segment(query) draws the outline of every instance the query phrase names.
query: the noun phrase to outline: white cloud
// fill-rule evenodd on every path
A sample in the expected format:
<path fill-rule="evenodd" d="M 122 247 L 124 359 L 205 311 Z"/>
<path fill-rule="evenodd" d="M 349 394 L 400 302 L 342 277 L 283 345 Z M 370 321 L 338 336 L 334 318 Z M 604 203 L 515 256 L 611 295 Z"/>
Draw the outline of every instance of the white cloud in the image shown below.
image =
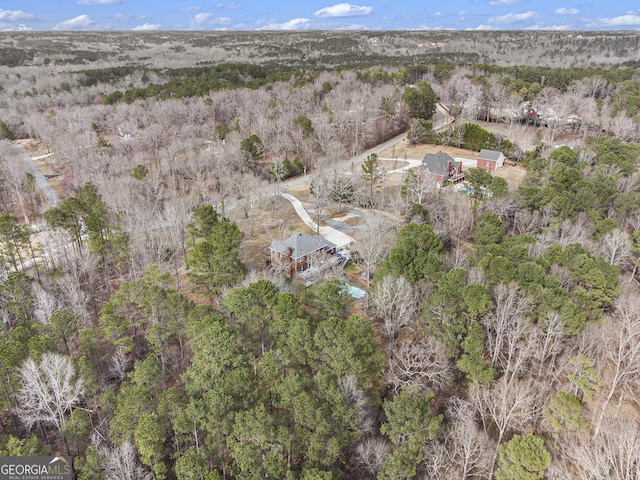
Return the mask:
<path fill-rule="evenodd" d="M 640 25 L 640 15 L 632 14 L 627 15 L 614 17 L 612 18 L 600 18 L 599 21 L 601 25 L 618 27 L 625 26 L 636 26 Z"/>
<path fill-rule="evenodd" d="M 78 0 L 75 5 L 81 5 L 85 6 L 92 5 L 106 5 L 117 4 L 121 3 L 121 0 Z"/>
<path fill-rule="evenodd" d="M 529 26 L 524 29 L 527 30 L 547 30 L 560 31 L 569 30 L 570 27 L 567 25 L 540 25 L 536 24 L 536 25 Z"/>
<path fill-rule="evenodd" d="M 369 6 L 360 6 L 347 3 L 342 3 L 323 8 L 313 13 L 314 17 L 323 18 L 347 17 L 356 16 L 365 16 L 370 15 L 373 11 L 373 7 Z"/>
<path fill-rule="evenodd" d="M 89 16 L 85 14 L 73 18 L 59 23 L 53 27 L 53 30 L 80 30 L 89 28 L 95 25 L 93 21 Z"/>
<path fill-rule="evenodd" d="M 574 8 L 570 8 L 570 9 L 562 7 L 555 10 L 555 14 L 562 15 L 576 15 L 580 13 L 579 9 Z"/>
<path fill-rule="evenodd" d="M 200 14 L 196 14 L 191 20 L 191 23 L 196 25 L 200 25 L 205 24 L 210 22 L 210 18 L 212 17 L 212 13 L 198 13 Z"/>
<path fill-rule="evenodd" d="M 143 24 L 132 28 L 132 30 L 141 31 L 159 30 L 162 26 L 159 24 L 155 24 L 145 23 Z"/>
<path fill-rule="evenodd" d="M 225 4 L 221 3 L 216 4 L 216 8 L 236 9 L 237 9 L 241 6 L 239 4 L 235 3 L 232 2 L 232 3 Z"/>
<path fill-rule="evenodd" d="M 0 26 L 2 29 L 2 31 L 29 31 L 33 29 L 23 24 L 19 24 L 18 26 L 7 26 L 0 24 Z"/>
<path fill-rule="evenodd" d="M 492 24 L 508 24 L 520 22 L 532 19 L 537 17 L 536 12 L 532 11 L 529 11 L 521 13 L 510 13 L 505 15 L 489 18 L 488 22 Z"/>
<path fill-rule="evenodd" d="M 412 29 L 411 30 L 432 31 L 452 30 L 449 28 L 442 26 L 428 26 L 422 25 Z"/>
<path fill-rule="evenodd" d="M 36 17 L 32 14 L 27 13 L 20 10 L 8 10 L 0 9 L 0 20 L 11 21 L 30 20 Z"/>
<path fill-rule="evenodd" d="M 310 24 L 310 20 L 306 18 L 296 18 L 286 22 L 278 24 L 279 23 L 270 23 L 256 29 L 258 30 L 303 30 L 309 28 Z"/>
<path fill-rule="evenodd" d="M 470 28 L 466 30 L 495 30 L 496 27 L 482 24 L 474 28 Z"/>
<path fill-rule="evenodd" d="M 142 20 L 146 18 L 146 15 L 138 15 L 119 13 L 113 14 L 113 18 L 120 20 L 126 21 L 137 20 Z"/>
<path fill-rule="evenodd" d="M 494 0 L 489 2 L 489 4 L 494 6 L 511 5 L 515 5 L 521 3 L 522 0 Z"/>
<path fill-rule="evenodd" d="M 189 6 L 187 7 L 181 8 L 180 11 L 185 12 L 189 12 L 201 10 L 199 6 Z"/>
<path fill-rule="evenodd" d="M 232 20 L 228 17 L 214 17 L 213 14 L 206 12 L 208 13 L 198 13 L 192 18 L 190 22 L 192 26 L 221 25 L 229 24 Z"/>
<path fill-rule="evenodd" d="M 365 30 L 369 30 L 369 29 L 366 25 L 358 24 L 347 24 L 349 25 L 342 26 L 337 28 L 336 30 L 361 30 L 359 31 Z"/>

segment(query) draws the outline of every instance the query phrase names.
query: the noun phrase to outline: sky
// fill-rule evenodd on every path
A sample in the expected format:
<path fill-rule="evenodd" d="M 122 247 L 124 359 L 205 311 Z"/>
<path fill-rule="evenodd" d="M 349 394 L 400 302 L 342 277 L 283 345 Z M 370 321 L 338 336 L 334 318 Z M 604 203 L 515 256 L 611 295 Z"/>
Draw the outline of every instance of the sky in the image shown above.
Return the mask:
<path fill-rule="evenodd" d="M 23 30 L 67 31 L 72 30 L 98 31 L 103 30 L 440 30 L 444 29 L 467 30 L 640 30 L 640 3 L 636 0 L 444 0 L 357 0 L 353 3 L 309 0 L 235 0 L 201 1 L 133 0 L 0 0 L 0 31 Z"/>

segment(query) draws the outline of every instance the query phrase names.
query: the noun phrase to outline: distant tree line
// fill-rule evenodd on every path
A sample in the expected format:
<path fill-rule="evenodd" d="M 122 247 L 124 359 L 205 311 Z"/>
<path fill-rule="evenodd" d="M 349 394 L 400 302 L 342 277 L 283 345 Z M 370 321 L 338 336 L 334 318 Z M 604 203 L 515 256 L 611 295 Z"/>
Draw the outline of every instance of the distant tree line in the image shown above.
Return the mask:
<path fill-rule="evenodd" d="M 167 79 L 165 83 L 154 83 L 141 88 L 129 89 L 123 92 L 118 90 L 104 96 L 102 100 L 104 105 L 110 105 L 118 101 L 123 101 L 130 103 L 137 100 L 155 97 L 160 99 L 189 97 L 194 96 L 207 96 L 210 92 L 224 89 L 243 88 L 255 89 L 281 81 L 286 81 L 296 75 L 304 76 L 303 72 L 284 67 L 271 66 L 267 67 L 251 64 L 225 64 L 209 67 L 199 67 L 167 70 L 163 72 L 154 72 Z M 114 78 L 125 76 L 129 73 L 116 69 L 97 71 L 86 78 L 86 82 L 110 82 Z"/>
<path fill-rule="evenodd" d="M 395 479 L 400 478 L 638 478 L 638 372 L 640 368 L 640 234 L 639 152 L 634 85 L 593 75 L 571 81 L 565 90 L 538 83 L 539 70 L 511 90 L 512 78 L 443 64 L 349 70 L 281 72 L 287 79 L 272 82 L 267 71 L 222 66 L 192 71 L 221 89 L 166 99 L 149 91 L 145 101 L 101 103 L 100 99 L 128 83 L 142 90 L 165 73 L 118 70 L 97 73 L 82 86 L 71 76 L 42 90 L 33 79 L 13 76 L 30 94 L 1 92 L 5 138 L 0 144 L 0 298 L 0 454 L 9 455 L 72 454 L 78 479 L 175 478 Z M 367 296 L 355 304 L 344 281 L 329 277 L 310 287 L 266 269 L 263 256 L 255 255 L 254 217 L 279 223 L 283 215 L 277 197 L 267 194 L 266 177 L 277 180 L 307 166 L 312 173 L 310 198 L 318 215 L 349 202 L 369 208 L 358 227 L 351 278 L 367 285 Z M 508 114 L 524 105 L 547 113 L 538 147 L 521 155 L 527 172 L 520 184 L 478 168 L 468 170 L 471 196 L 435 187 L 418 171 L 406 174 L 401 186 L 389 186 L 388 160 L 368 152 L 362 165 L 347 173 L 352 155 L 407 129 L 424 129 L 426 140 L 471 148 L 501 148 L 510 144 L 477 125 L 476 119 L 500 119 L 517 141 L 519 128 L 539 128 Z M 55 154 L 42 160 L 62 175 L 58 186 L 64 199 L 54 208 L 43 202 L 8 136 L 30 136 Z M 433 133 L 432 116 L 438 100 L 456 117 L 453 128 Z M 558 134 L 571 131 L 583 141 L 580 147 L 547 148 Z M 190 71 L 184 70 L 169 91 L 176 95 Z M 284 238 L 283 222 L 259 240 L 269 237 Z M 37 219 L 38 238 L 27 221 Z"/>

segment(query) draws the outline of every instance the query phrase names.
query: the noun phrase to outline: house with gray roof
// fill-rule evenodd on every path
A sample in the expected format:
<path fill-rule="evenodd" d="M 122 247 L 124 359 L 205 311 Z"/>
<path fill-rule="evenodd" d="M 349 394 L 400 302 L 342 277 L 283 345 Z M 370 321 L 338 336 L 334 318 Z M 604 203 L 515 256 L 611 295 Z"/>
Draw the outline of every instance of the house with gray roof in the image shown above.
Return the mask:
<path fill-rule="evenodd" d="M 479 153 L 477 159 L 477 168 L 482 168 L 488 170 L 493 171 L 503 166 L 505 161 L 505 157 L 503 153 L 495 150 L 482 149 Z"/>
<path fill-rule="evenodd" d="M 435 154 L 427 153 L 422 160 L 422 169 L 430 174 L 432 180 L 438 187 L 442 187 L 449 183 L 458 183 L 464 180 L 464 174 L 462 171 L 462 161 L 455 160 L 452 156 L 440 151 Z"/>
<path fill-rule="evenodd" d="M 336 245 L 318 235 L 312 236 L 299 232 L 293 234 L 285 240 L 274 240 L 269 247 L 270 251 L 271 265 L 285 269 L 291 273 L 296 272 L 302 272 L 325 261 L 336 252 Z"/>

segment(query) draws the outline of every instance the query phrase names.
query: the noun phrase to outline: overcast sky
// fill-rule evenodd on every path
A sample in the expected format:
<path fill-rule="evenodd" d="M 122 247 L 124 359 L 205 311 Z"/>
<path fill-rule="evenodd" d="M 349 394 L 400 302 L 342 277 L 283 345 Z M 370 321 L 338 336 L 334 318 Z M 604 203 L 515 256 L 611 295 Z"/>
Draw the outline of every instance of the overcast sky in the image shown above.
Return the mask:
<path fill-rule="evenodd" d="M 0 30 L 234 30 L 307 30 L 330 29 L 384 30 L 413 29 L 429 30 L 440 29 L 496 29 L 505 30 L 538 29 L 561 30 L 640 30 L 640 3 L 636 0 L 590 0 L 586 1 L 532 0 L 376 0 L 352 3 L 335 3 L 312 0 L 238 0 L 224 1 L 108 0 L 0 0 Z"/>

